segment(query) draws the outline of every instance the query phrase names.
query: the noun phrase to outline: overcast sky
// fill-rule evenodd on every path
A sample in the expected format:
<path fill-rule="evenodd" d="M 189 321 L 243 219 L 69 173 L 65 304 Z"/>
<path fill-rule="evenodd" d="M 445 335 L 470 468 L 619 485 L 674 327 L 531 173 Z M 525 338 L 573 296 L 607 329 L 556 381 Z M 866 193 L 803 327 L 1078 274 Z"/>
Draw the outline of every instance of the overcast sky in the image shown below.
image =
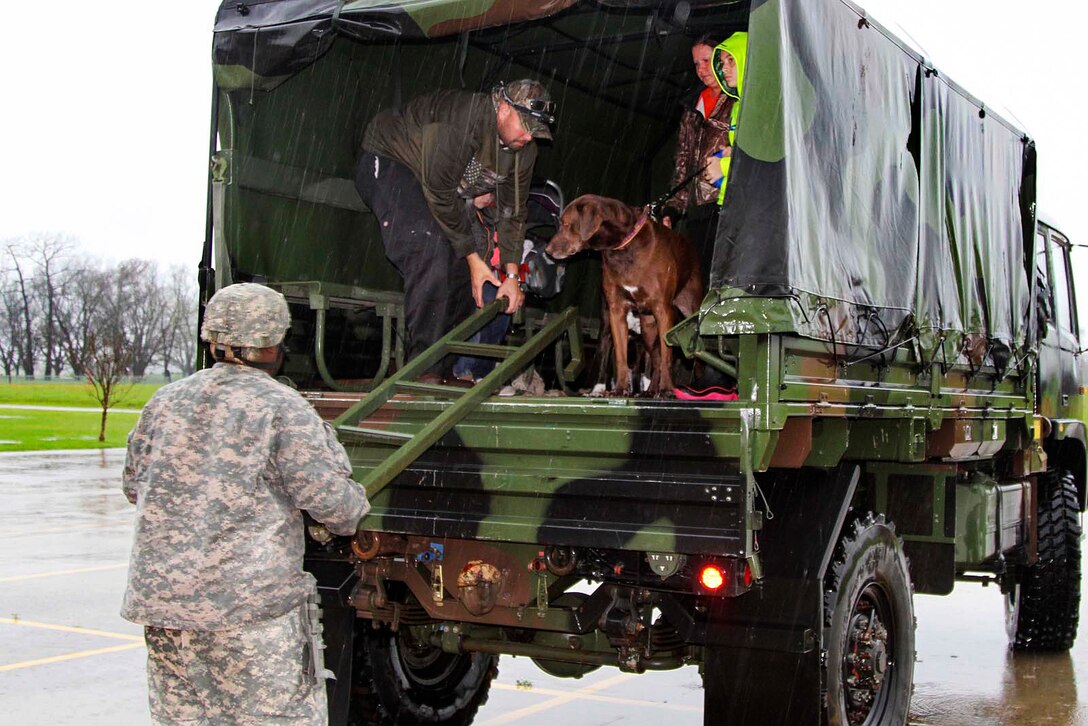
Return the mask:
<path fill-rule="evenodd" d="M 211 78 L 209 56 L 216 0 L 132 3 L 57 0 L 9 4 L 5 9 L 5 38 L 0 47 L 4 112 L 0 119 L 3 172 L 0 176 L 0 240 L 34 232 L 64 232 L 77 238 L 90 253 L 117 259 L 137 256 L 196 266 L 204 233 L 206 172 Z M 1077 241 L 1088 242 L 1088 156 L 1084 144 L 1088 88 L 1083 50 L 1088 5 L 1078 0 L 871 0 L 859 4 L 896 34 L 914 44 L 946 74 L 1033 136 L 1039 149 L 1039 208 Z"/>

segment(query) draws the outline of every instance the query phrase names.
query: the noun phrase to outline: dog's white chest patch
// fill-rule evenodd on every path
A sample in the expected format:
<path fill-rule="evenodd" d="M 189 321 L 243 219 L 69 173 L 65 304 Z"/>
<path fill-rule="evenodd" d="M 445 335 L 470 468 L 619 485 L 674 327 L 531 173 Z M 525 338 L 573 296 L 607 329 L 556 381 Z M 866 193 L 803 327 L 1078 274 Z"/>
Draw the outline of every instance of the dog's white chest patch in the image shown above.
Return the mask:
<path fill-rule="evenodd" d="M 636 286 L 631 286 L 623 285 L 622 288 L 632 295 L 638 292 L 639 288 Z"/>

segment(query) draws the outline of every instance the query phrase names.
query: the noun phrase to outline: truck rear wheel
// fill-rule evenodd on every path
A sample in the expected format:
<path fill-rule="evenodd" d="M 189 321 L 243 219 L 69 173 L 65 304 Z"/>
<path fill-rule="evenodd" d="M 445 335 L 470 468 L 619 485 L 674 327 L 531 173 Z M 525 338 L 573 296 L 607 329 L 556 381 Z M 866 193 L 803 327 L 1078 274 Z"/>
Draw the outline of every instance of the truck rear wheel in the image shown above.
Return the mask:
<path fill-rule="evenodd" d="M 491 681 L 497 674 L 497 657 L 480 653 L 449 654 L 430 644 L 413 638 L 410 628 L 404 627 L 395 633 L 386 627 L 374 629 L 366 622 L 360 622 L 355 641 L 356 653 L 350 724 L 354 726 L 403 726 L 416 725 L 466 726 L 471 723 L 479 707 L 487 701 Z"/>
<path fill-rule="evenodd" d="M 893 526 L 882 516 L 869 513 L 849 524 L 838 545 L 834 562 L 829 573 L 825 607 L 826 685 L 827 723 L 831 726 L 893 726 L 906 723 L 911 695 L 915 649 L 914 635 L 915 625 L 908 563 Z"/>
<path fill-rule="evenodd" d="M 1018 579 L 1006 593 L 1006 627 L 1013 649 L 1023 651 L 1066 651 L 1072 646 L 1077 634 L 1080 600 L 1081 565 L 1079 507 L 1074 476 L 1068 470 L 1050 470 L 1041 478 L 1038 499 L 1038 538 L 1036 563 L 1020 570 Z"/>

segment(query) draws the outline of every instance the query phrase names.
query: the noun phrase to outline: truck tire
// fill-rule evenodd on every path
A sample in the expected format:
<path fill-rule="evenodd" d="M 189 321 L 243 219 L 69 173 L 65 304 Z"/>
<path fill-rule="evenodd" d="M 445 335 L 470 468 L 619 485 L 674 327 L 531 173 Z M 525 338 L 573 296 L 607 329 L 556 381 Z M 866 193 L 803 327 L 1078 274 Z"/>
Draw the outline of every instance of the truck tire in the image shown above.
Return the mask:
<path fill-rule="evenodd" d="M 1020 651 L 1066 651 L 1072 646 L 1077 634 L 1080 602 L 1081 565 L 1079 507 L 1075 479 L 1070 471 L 1060 469 L 1048 471 L 1041 479 L 1038 497 L 1038 529 L 1037 560 L 1034 564 L 1021 569 L 1015 583 L 1006 592 L 1006 629 L 1013 648 Z"/>
<path fill-rule="evenodd" d="M 834 561 L 829 572 L 825 601 L 826 693 L 826 720 L 829 726 L 898 726 L 907 722 L 912 687 L 915 652 L 915 623 L 908 563 L 893 525 L 885 521 L 884 516 L 867 513 L 847 525 L 837 547 Z"/>
<path fill-rule="evenodd" d="M 386 627 L 374 630 L 365 620 L 357 632 L 351 716 L 348 723 L 352 726 L 405 726 L 416 725 L 466 726 L 472 722 L 479 707 L 487 701 L 491 681 L 497 674 L 497 657 L 480 653 L 449 654 L 436 647 L 413 642 L 406 627 L 395 633 Z"/>

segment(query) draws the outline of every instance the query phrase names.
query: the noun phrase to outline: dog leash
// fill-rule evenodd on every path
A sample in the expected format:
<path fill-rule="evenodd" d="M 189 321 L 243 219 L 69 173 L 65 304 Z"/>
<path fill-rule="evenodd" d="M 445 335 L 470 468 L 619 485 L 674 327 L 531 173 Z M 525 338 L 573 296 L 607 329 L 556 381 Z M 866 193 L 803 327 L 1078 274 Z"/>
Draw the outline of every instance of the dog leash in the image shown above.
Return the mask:
<path fill-rule="evenodd" d="M 608 251 L 616 251 L 621 250 L 630 244 L 649 220 L 650 216 L 651 206 L 647 205 L 643 210 L 642 214 L 634 227 L 617 246 L 608 248 Z"/>
<path fill-rule="evenodd" d="M 648 205 L 647 208 L 651 211 L 651 215 L 655 221 L 660 221 L 660 213 L 665 202 L 699 176 L 705 171 L 705 167 L 693 172 L 676 185 Z"/>
<path fill-rule="evenodd" d="M 620 250 L 626 247 L 641 230 L 648 220 L 652 219 L 656 222 L 660 221 L 661 205 L 676 193 L 705 171 L 705 167 L 692 173 L 671 189 L 643 208 L 643 213 L 633 229 L 618 246 L 609 248 L 610 251 Z"/>

